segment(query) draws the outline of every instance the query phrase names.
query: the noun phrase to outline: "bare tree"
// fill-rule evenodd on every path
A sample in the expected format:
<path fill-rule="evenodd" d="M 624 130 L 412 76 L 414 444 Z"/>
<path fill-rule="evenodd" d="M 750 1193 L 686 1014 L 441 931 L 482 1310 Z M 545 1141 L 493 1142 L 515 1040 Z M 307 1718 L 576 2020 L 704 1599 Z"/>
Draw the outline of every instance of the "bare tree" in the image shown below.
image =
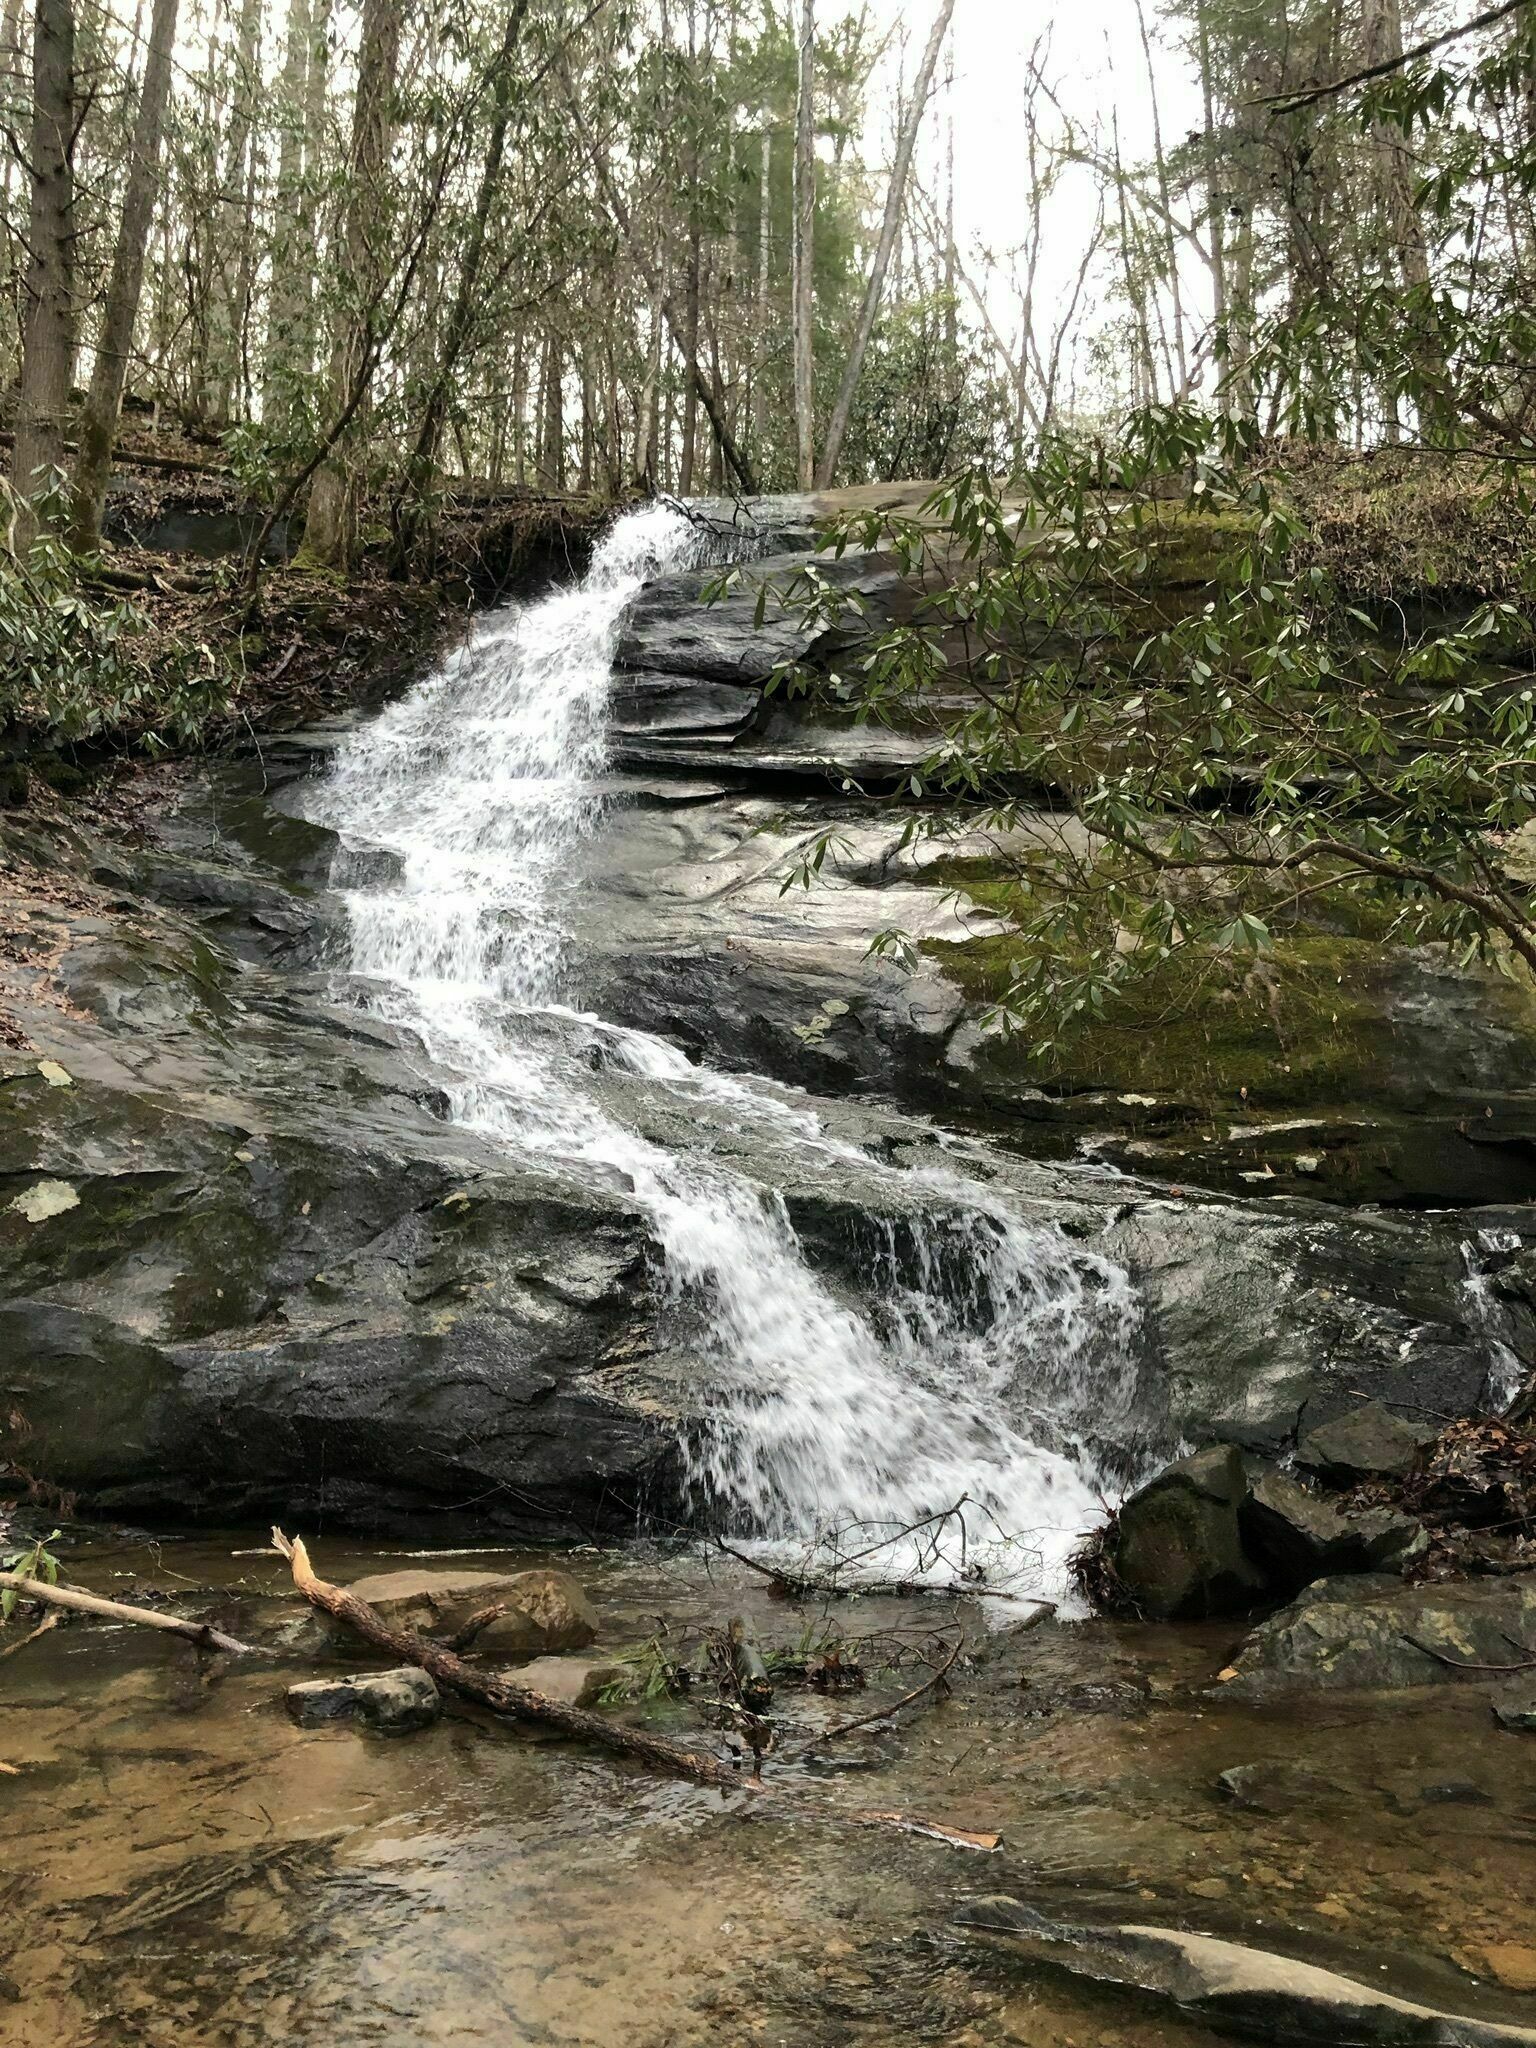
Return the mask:
<path fill-rule="evenodd" d="M 792 311 L 795 414 L 797 450 L 797 479 L 801 490 L 810 490 L 814 481 L 814 242 L 816 195 L 814 96 L 815 42 L 814 0 L 801 0 L 794 178 L 793 299 Z"/>
<path fill-rule="evenodd" d="M 334 339 L 331 378 L 333 402 L 339 407 L 351 403 L 353 429 L 367 413 L 372 350 L 367 298 L 384 262 L 384 186 L 393 121 L 393 101 L 402 25 L 401 0 L 364 0 L 350 156 L 345 231 L 345 258 L 355 303 L 340 310 Z M 305 528 L 305 554 L 312 563 L 343 571 L 349 566 L 355 544 L 359 486 L 357 471 L 344 440 L 335 446 L 315 476 Z"/>
<path fill-rule="evenodd" d="M 72 542 L 79 552 L 91 552 L 99 545 L 104 507 L 144 274 L 146 250 L 159 184 L 159 164 L 165 108 L 169 91 L 179 0 L 155 0 L 113 266 L 96 347 L 91 383 L 82 414 L 72 500 Z"/>
<path fill-rule="evenodd" d="M 899 131 L 895 159 L 888 184 L 882 228 L 815 480 L 822 489 L 831 484 L 842 449 L 867 349 L 875 324 L 901 220 L 911 162 L 937 64 L 956 0 L 941 0 Z M 953 263 L 953 233 L 946 238 L 947 262 Z"/>
<path fill-rule="evenodd" d="M 33 110 L 30 151 L 29 260 L 25 287 L 20 385 L 17 404 L 12 478 L 18 499 L 12 546 L 27 548 L 38 529 L 36 501 L 61 466 L 76 336 L 74 151 L 76 110 L 75 23 L 72 0 L 36 0 L 33 43 Z"/>

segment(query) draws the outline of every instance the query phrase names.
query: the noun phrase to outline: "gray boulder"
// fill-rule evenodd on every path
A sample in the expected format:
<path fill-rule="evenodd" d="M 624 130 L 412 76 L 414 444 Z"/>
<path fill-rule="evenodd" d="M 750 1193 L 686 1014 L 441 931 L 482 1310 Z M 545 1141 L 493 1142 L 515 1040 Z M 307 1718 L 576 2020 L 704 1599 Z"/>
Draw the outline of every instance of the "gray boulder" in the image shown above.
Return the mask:
<path fill-rule="evenodd" d="M 306 1682 L 289 1687 L 284 1698 L 288 1713 L 303 1728 L 356 1719 L 380 1734 L 406 1734 L 430 1725 L 441 1717 L 442 1700 L 430 1675 L 415 1666 L 406 1666 L 376 1674 Z"/>
<path fill-rule="evenodd" d="M 1009 1951 L 1096 1982 L 1151 1997 L 1208 2023 L 1223 2037 L 1230 2034 L 1279 2043 L 1352 2044 L 1358 2048 L 1536 2048 L 1536 2029 L 1452 2013 L 1394 1996 L 1377 1983 L 1363 1983 L 1292 1958 L 1211 1936 L 1142 1925 L 1091 1926 L 1054 1921 L 1006 1896 L 969 1901 L 955 1916 L 965 1930 L 1001 1940 Z"/>
<path fill-rule="evenodd" d="M 1266 1582 L 1245 1551 L 1239 1518 L 1248 1493 L 1248 1479 L 1241 1451 L 1218 1444 L 1172 1465 L 1127 1500 L 1119 1512 L 1107 1548 L 1108 1559 L 1126 1596 L 1142 1613 L 1157 1619 L 1196 1618 L 1242 1610 L 1262 1594 Z"/>
<path fill-rule="evenodd" d="M 1254 1477 L 1240 1513 L 1244 1541 L 1250 1555 L 1275 1591 L 1292 1592 L 1333 1573 L 1400 1571 L 1427 1548 L 1428 1539 L 1422 1524 L 1412 1517 L 1377 1508 L 1346 1516 L 1331 1502 L 1308 1491 L 1282 1472 L 1261 1469 Z"/>
<path fill-rule="evenodd" d="M 1395 1415 L 1379 1401 L 1369 1401 L 1352 1411 L 1336 1417 L 1302 1436 L 1297 1446 L 1297 1464 L 1341 1486 L 1375 1478 L 1403 1477 L 1413 1470 L 1423 1448 L 1439 1434 L 1433 1423 L 1414 1422 Z"/>
<path fill-rule="evenodd" d="M 1247 1639 L 1234 1661 L 1237 1675 L 1230 1686 L 1242 1696 L 1338 1688 L 1393 1689 L 1443 1684 L 1481 1677 L 1519 1661 L 1518 1644 L 1536 1644 L 1536 1586 L 1509 1579 L 1405 1587 L 1399 1580 L 1378 1576 L 1327 1579 L 1307 1589 L 1292 1604 L 1262 1623 Z"/>

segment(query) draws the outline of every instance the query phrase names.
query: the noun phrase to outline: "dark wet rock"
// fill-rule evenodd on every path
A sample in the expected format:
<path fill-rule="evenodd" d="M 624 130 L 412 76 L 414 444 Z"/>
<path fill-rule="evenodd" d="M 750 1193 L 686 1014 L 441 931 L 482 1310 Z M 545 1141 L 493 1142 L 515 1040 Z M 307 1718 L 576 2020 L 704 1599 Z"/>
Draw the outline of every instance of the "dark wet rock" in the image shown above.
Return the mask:
<path fill-rule="evenodd" d="M 1432 1422 L 1416 1422 L 1394 1414 L 1379 1401 L 1371 1401 L 1306 1433 L 1298 1442 L 1297 1464 L 1343 1487 L 1366 1479 L 1403 1477 L 1415 1468 L 1425 1447 L 1438 1435 L 1438 1427 Z"/>
<path fill-rule="evenodd" d="M 756 719 L 763 697 L 759 687 L 702 680 L 696 677 L 659 674 L 648 670 L 618 673 L 610 695 L 610 728 L 621 737 L 644 736 L 660 739 L 708 734 L 733 736 Z"/>
<path fill-rule="evenodd" d="M 1429 1538 L 1418 1519 L 1383 1508 L 1365 1510 L 1346 1516 L 1330 1501 L 1312 1493 L 1279 1471 L 1258 1470 L 1240 1512 L 1245 1547 L 1273 1589 L 1290 1593 L 1333 1573 L 1400 1571 L 1426 1550 Z"/>
<path fill-rule="evenodd" d="M 1237 1675 L 1231 1683 L 1239 1693 L 1253 1695 L 1332 1688 L 1395 1689 L 1468 1681 L 1510 1666 L 1521 1654 L 1516 1645 L 1536 1642 L 1536 1587 L 1511 1580 L 1409 1586 L 1383 1576 L 1324 1580 L 1303 1592 L 1295 1602 L 1261 1624 L 1248 1638 L 1234 1661 Z"/>
<path fill-rule="evenodd" d="M 1341 1787 L 1324 1776 L 1298 1764 L 1271 1760 L 1230 1767 L 1219 1774 L 1216 1783 L 1217 1794 L 1237 1809 L 1276 1816 L 1326 1805 L 1342 1797 Z"/>
<path fill-rule="evenodd" d="M 1511 1732 L 1536 1733 L 1536 1685 L 1527 1684 L 1523 1687 L 1513 1688 L 1494 1702 L 1494 1714 L 1500 1725 Z"/>
<path fill-rule="evenodd" d="M 416 1667 L 408 1666 L 380 1673 L 299 1683 L 289 1688 L 284 1698 L 288 1712 L 300 1727 L 311 1727 L 355 1718 L 381 1734 L 411 1733 L 435 1723 L 442 1714 L 442 1700 L 430 1675 Z"/>
<path fill-rule="evenodd" d="M 1252 1604 L 1264 1589 L 1264 1580 L 1245 1553 L 1239 1518 L 1249 1487 L 1241 1452 L 1218 1444 L 1172 1465 L 1127 1500 L 1120 1510 L 1107 1552 L 1120 1588 L 1140 1612 L 1157 1619 L 1198 1618 L 1237 1611 Z"/>
<path fill-rule="evenodd" d="M 529 1659 L 583 1648 L 596 1638 L 596 1617 L 582 1589 L 567 1573 L 543 1568 L 511 1574 L 432 1567 L 373 1575 L 353 1583 L 347 1590 L 373 1608 L 388 1625 L 435 1637 L 452 1637 L 474 1616 L 494 1607 L 502 1610 L 475 1635 L 473 1650 Z"/>
<path fill-rule="evenodd" d="M 1386 2048 L 1536 2048 L 1536 2029 L 1451 2013 L 1392 1996 L 1376 1983 L 1362 1983 L 1296 1959 L 1211 1936 L 1140 1925 L 1089 1926 L 1053 1920 L 1007 1896 L 969 1901 L 955 1916 L 962 1928 L 1003 1941 L 1009 1951 L 1095 1982 L 1148 1995 L 1206 2022 L 1222 2033 L 1278 2043 L 1314 2043 L 1323 2048 L 1342 2042 Z"/>
<path fill-rule="evenodd" d="M 703 591 L 721 577 L 717 567 L 678 572 L 651 581 L 630 607 L 621 630 L 616 657 L 618 668 L 697 677 L 737 684 L 762 683 L 780 663 L 795 662 L 848 645 L 895 618 L 908 600 L 906 585 L 895 567 L 884 557 L 851 550 L 838 559 L 813 553 L 778 555 L 763 563 L 743 565 L 725 595 L 713 603 L 702 602 Z M 797 582 L 810 568 L 829 589 L 859 603 L 832 626 L 806 616 L 794 593 Z M 756 616 L 764 585 L 768 594 L 761 623 Z"/>

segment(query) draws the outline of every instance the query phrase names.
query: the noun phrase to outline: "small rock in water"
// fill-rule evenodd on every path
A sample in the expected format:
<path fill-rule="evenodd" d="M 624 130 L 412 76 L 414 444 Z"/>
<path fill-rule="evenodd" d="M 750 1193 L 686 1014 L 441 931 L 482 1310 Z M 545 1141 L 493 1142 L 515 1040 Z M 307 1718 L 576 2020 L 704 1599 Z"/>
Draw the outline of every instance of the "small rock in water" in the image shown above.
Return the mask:
<path fill-rule="evenodd" d="M 1518 1693 L 1506 1694 L 1494 1703 L 1494 1713 L 1501 1726 L 1513 1732 L 1536 1733 L 1536 1689 L 1527 1689 Z"/>
<path fill-rule="evenodd" d="M 612 1660 L 602 1661 L 574 1656 L 543 1656 L 529 1663 L 514 1667 L 504 1674 L 508 1681 L 560 1703 L 585 1708 L 599 1705 L 603 1691 L 634 1679 L 633 1669 Z"/>
<path fill-rule="evenodd" d="M 290 1716 L 303 1728 L 349 1719 L 359 1719 L 379 1733 L 409 1733 L 430 1725 L 441 1716 L 442 1699 L 429 1675 L 413 1665 L 381 1673 L 300 1683 L 289 1688 L 284 1699 Z"/>
<path fill-rule="evenodd" d="M 1274 1815 L 1289 1813 L 1298 1808 L 1322 1803 L 1339 1794 L 1339 1786 L 1301 1766 L 1282 1762 L 1257 1762 L 1232 1767 L 1219 1774 L 1216 1783 L 1218 1794 L 1242 1810 Z"/>

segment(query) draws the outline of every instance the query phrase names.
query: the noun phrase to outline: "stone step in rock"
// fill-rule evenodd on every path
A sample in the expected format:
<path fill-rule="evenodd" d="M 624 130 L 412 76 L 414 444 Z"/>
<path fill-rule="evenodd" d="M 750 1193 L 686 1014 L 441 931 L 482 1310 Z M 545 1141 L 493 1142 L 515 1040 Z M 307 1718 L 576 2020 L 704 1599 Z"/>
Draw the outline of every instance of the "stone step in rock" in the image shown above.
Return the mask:
<path fill-rule="evenodd" d="M 971 1900 L 956 1913 L 957 1924 L 979 1935 L 1000 1938 L 1011 1951 L 1101 1984 L 1138 1992 L 1211 2024 L 1221 2034 L 1278 2043 L 1351 2044 L 1351 2048 L 1524 2048 L 1536 2048 L 1536 2028 L 1449 2012 L 1401 1998 L 1321 1967 L 1217 1937 L 1142 1925 L 1087 1926 L 1055 1921 L 1007 1896 Z"/>
<path fill-rule="evenodd" d="M 597 1637 L 597 1619 L 583 1591 L 570 1574 L 550 1568 L 504 1573 L 443 1568 L 407 1570 L 369 1576 L 352 1583 L 347 1590 L 373 1608 L 388 1625 L 441 1639 L 453 1637 L 473 1616 L 495 1606 L 502 1610 L 477 1633 L 470 1648 L 476 1653 L 492 1653 L 503 1659 L 521 1661 L 584 1648 Z"/>
<path fill-rule="evenodd" d="M 430 1675 L 414 1666 L 404 1666 L 387 1672 L 305 1682 L 289 1687 L 285 1696 L 286 1709 L 299 1726 L 308 1728 L 357 1719 L 378 1733 L 399 1734 L 414 1732 L 440 1719 L 443 1702 Z"/>

